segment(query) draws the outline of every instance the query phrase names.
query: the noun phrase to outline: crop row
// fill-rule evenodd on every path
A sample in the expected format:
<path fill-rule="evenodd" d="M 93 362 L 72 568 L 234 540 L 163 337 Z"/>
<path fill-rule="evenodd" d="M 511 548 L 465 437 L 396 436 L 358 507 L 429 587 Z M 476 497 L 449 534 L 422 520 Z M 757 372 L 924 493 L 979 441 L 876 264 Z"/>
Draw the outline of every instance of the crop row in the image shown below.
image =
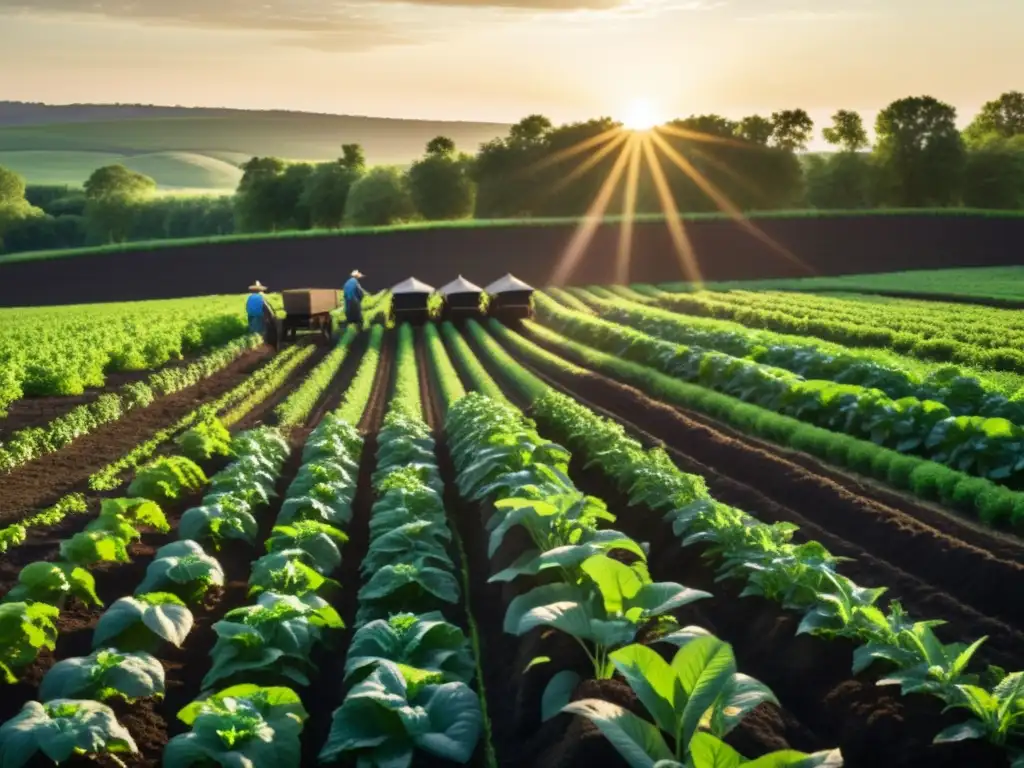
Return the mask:
<path fill-rule="evenodd" d="M 1024 424 L 1024 401 L 1008 398 L 989 383 L 972 376 L 961 375 L 957 368 L 934 366 L 923 375 L 900 365 L 894 355 L 886 356 L 849 349 L 816 339 L 753 330 L 736 323 L 683 315 L 631 300 L 627 289 L 620 292 L 576 289 L 572 294 L 561 292 L 553 297 L 571 309 L 596 309 L 604 320 L 622 324 L 675 343 L 716 351 L 790 371 L 810 379 L 820 379 L 881 390 L 894 400 L 906 397 L 942 402 L 955 416 L 970 415 L 1005 418 L 1017 424 Z M 579 305 L 567 303 L 566 296 L 576 297 Z"/>
<path fill-rule="evenodd" d="M 605 526 L 616 520 L 601 500 L 583 494 L 568 476 L 569 451 L 542 438 L 519 410 L 508 403 L 475 392 L 449 400 L 445 426 L 461 497 L 483 506 L 489 517 L 487 551 L 493 564 L 507 562 L 490 580 L 523 585 L 505 609 L 504 632 L 521 637 L 538 629 L 568 635 L 586 652 L 589 674 L 599 682 L 621 674 L 651 716 L 650 722 L 611 702 L 593 698 L 572 699 L 583 678 L 571 668 L 554 669 L 542 695 L 541 716 L 546 720 L 564 713 L 585 716 L 607 735 L 630 765 L 686 765 L 695 768 L 740 762 L 741 757 L 722 740 L 754 707 L 776 699 L 764 685 L 737 672 L 731 646 L 697 627 L 680 628 L 671 616 L 677 608 L 711 595 L 670 582 L 654 582 L 648 572 L 645 550 L 632 538 Z M 761 757 L 765 765 L 840 765 L 836 751 L 806 755 L 788 751 Z M 438 379 L 453 379 L 441 390 L 457 394 L 461 388 L 448 361 L 432 354 Z M 475 378 L 485 374 L 466 345 L 453 345 L 454 353 Z M 677 647 L 670 662 L 639 641 L 641 637 Z M 544 655 L 531 660 L 530 669 L 557 664 Z"/>
<path fill-rule="evenodd" d="M 0 471 L 8 472 L 29 461 L 61 449 L 76 439 L 108 423 L 116 421 L 130 411 L 150 405 L 157 396 L 165 396 L 193 385 L 224 368 L 244 353 L 257 347 L 263 340 L 257 335 L 248 335 L 230 342 L 186 366 L 159 371 L 151 375 L 147 382 L 137 382 L 125 385 L 120 392 L 100 395 L 96 400 L 79 406 L 58 417 L 43 427 L 32 427 L 16 431 L 0 448 Z"/>
<path fill-rule="evenodd" d="M 638 442 L 627 437 L 620 425 L 603 418 L 541 382 L 526 371 L 476 323 L 470 328 L 482 349 L 507 372 L 521 393 L 531 399 L 534 412 L 569 437 L 569 444 L 627 494 L 631 504 L 664 514 L 684 547 L 699 546 L 718 564 L 718 579 L 735 579 L 745 584 L 741 596 L 761 596 L 804 615 L 798 631 L 828 638 L 845 638 L 858 643 L 851 670 L 858 674 L 878 664 L 893 670 L 876 681 L 878 685 L 900 685 L 903 693 L 927 693 L 941 698 L 949 707 L 966 709 L 971 719 L 939 733 L 936 742 L 978 738 L 1006 747 L 1012 759 L 1021 759 L 1024 736 L 1018 714 L 1024 706 L 1024 674 L 992 667 L 972 672 L 971 660 L 985 638 L 970 643 L 942 643 L 932 629 L 942 624 L 941 620 L 914 621 L 895 599 L 883 610 L 880 600 L 886 589 L 860 587 L 838 571 L 840 560 L 818 542 L 793 543 L 797 527 L 787 523 L 765 524 L 746 513 L 712 499 L 702 478 L 681 472 L 661 449 L 644 450 Z M 496 323 L 491 326 L 501 340 L 539 367 L 573 370 L 573 366 Z"/>
<path fill-rule="evenodd" d="M 569 335 L 576 341 L 606 353 L 603 357 L 585 348 L 575 350 L 600 367 L 611 370 L 649 392 L 725 420 L 737 426 L 884 479 L 927 499 L 937 497 L 973 511 L 988 524 L 1019 525 L 1024 519 L 1024 496 L 985 480 L 1019 477 L 1023 470 L 1024 429 L 1004 419 L 952 415 L 943 404 L 906 397 L 895 402 L 880 391 L 823 381 L 806 381 L 791 372 L 720 353 L 678 345 L 602 319 L 562 308 L 546 297 L 537 297 L 538 316 L 549 326 Z M 554 344 L 565 344 L 548 330 L 538 328 L 533 331 Z M 726 396 L 712 397 L 714 389 Z"/>
<path fill-rule="evenodd" d="M 81 395 L 87 387 L 103 387 L 106 373 L 154 369 L 192 353 L 198 353 L 223 344 L 246 333 L 240 297 L 204 297 L 184 300 L 0 310 L 4 331 L 0 346 L 0 416 L 5 415 L 9 405 L 24 396 Z"/>
<path fill-rule="evenodd" d="M 347 356 L 358 331 L 354 326 L 348 326 L 331 351 L 321 360 L 304 381 L 303 386 L 297 389 L 276 407 L 274 414 L 278 424 L 282 426 L 293 426 L 305 421 L 319 399 L 326 390 Z"/>
<path fill-rule="evenodd" d="M 656 293 L 656 302 L 662 307 L 695 315 L 732 319 L 747 326 L 801 335 L 809 335 L 850 346 L 886 347 L 926 360 L 961 363 L 992 370 L 1024 373 L 1024 330 L 1016 325 L 1017 319 L 1014 312 L 961 305 L 956 312 L 929 310 L 914 302 L 885 303 L 861 302 L 812 296 L 807 294 L 761 293 L 731 291 L 726 293 Z"/>

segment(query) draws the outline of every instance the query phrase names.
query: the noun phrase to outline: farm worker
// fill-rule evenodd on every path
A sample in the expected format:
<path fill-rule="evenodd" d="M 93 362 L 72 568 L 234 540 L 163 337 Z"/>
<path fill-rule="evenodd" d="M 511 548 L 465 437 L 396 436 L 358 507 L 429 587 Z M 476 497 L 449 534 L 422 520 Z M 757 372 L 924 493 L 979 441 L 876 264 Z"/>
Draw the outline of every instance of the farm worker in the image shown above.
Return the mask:
<path fill-rule="evenodd" d="M 265 324 L 264 315 L 268 305 L 263 294 L 266 290 L 266 286 L 262 285 L 258 279 L 255 283 L 249 286 L 250 295 L 246 301 L 246 311 L 248 318 L 249 332 L 263 334 L 265 329 Z"/>
<path fill-rule="evenodd" d="M 343 289 L 346 322 L 362 325 L 363 320 L 361 302 L 365 294 L 364 290 L 358 280 L 365 276 L 357 269 L 352 272 L 350 277 L 346 282 Z"/>

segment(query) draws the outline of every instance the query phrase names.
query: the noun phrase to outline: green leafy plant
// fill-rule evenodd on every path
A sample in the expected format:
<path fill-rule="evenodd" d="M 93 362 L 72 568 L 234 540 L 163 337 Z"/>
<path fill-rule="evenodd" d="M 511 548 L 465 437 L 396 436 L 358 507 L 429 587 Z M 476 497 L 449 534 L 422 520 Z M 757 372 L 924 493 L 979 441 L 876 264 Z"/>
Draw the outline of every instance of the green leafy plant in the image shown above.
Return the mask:
<path fill-rule="evenodd" d="M 356 620 L 357 626 L 378 618 L 385 618 L 392 613 L 403 610 L 428 611 L 444 604 L 456 604 L 459 600 L 461 591 L 457 580 L 449 570 L 430 565 L 422 555 L 417 555 L 404 562 L 387 565 L 375 572 L 359 591 L 359 607 Z"/>
<path fill-rule="evenodd" d="M 189 459 L 180 456 L 160 457 L 141 468 L 127 489 L 128 496 L 144 498 L 162 504 L 176 501 L 186 496 L 197 492 L 206 485 L 208 481 L 201 468 Z"/>
<path fill-rule="evenodd" d="M 300 549 L 290 549 L 276 552 L 263 556 L 253 564 L 249 582 L 249 595 L 258 595 L 264 592 L 271 592 L 298 597 L 309 595 L 321 595 L 341 588 L 337 582 L 323 576 L 310 565 L 315 561 L 308 551 Z"/>
<path fill-rule="evenodd" d="M 348 536 L 340 530 L 330 525 L 313 521 L 301 521 L 291 525 L 276 525 L 266 543 L 267 552 L 272 553 L 295 549 L 303 550 L 309 554 L 314 568 L 323 575 L 331 573 L 341 565 L 340 545 L 348 540 Z"/>
<path fill-rule="evenodd" d="M 672 624 L 669 612 L 697 600 L 710 597 L 709 593 L 668 582 L 652 582 L 642 561 L 628 566 L 605 555 L 593 555 L 581 564 L 582 577 L 575 583 L 558 582 L 537 587 L 511 601 L 505 616 L 505 631 L 515 635 L 522 635 L 538 627 L 549 627 L 563 632 L 576 640 L 586 653 L 597 679 L 611 678 L 615 668 L 608 657 L 615 649 L 633 643 L 641 629 L 656 620 L 665 627 Z"/>
<path fill-rule="evenodd" d="M 117 697 L 130 702 L 140 699 L 163 696 L 165 688 L 165 675 L 163 665 L 149 653 L 124 653 L 111 649 L 101 649 L 87 656 L 62 660 L 55 664 L 47 673 L 40 684 L 39 699 L 44 702 L 59 699 L 89 699 L 101 701 Z"/>
<path fill-rule="evenodd" d="M 140 534 L 130 524 L 108 517 L 94 522 L 100 525 L 116 528 L 116 532 L 105 528 L 86 530 L 60 542 L 59 552 L 62 559 L 75 565 L 88 566 L 103 562 L 129 562 L 128 544 L 130 540 L 138 538 Z"/>
<path fill-rule="evenodd" d="M 935 743 L 942 743 L 972 739 L 983 739 L 1000 746 L 1007 746 L 1011 739 L 1024 739 L 1024 673 L 1017 672 L 1004 675 L 991 691 L 976 685 L 957 684 L 957 695 L 945 710 L 965 709 L 973 716 L 967 722 L 949 727 L 936 736 Z M 1018 747 L 1010 750 L 1012 768 L 1017 768 L 1024 763 L 1024 751 Z"/>
<path fill-rule="evenodd" d="M 93 757 L 104 755 L 115 756 L 119 753 L 137 753 L 138 749 L 128 730 L 118 722 L 113 710 L 99 702 L 84 700 L 56 699 L 44 704 L 32 701 L 26 703 L 20 713 L 0 726 L 0 756 L 5 767 L 18 768 L 29 763 L 38 752 L 55 763 L 63 762 L 75 756 L 83 755 Z"/>
<path fill-rule="evenodd" d="M 179 648 L 193 628 L 194 620 L 192 613 L 176 595 L 165 593 L 150 593 L 133 597 L 123 597 L 113 603 L 99 619 L 93 633 L 93 649 L 112 647 L 125 652 L 139 651 L 154 652 L 165 641 Z"/>
<path fill-rule="evenodd" d="M 95 580 L 87 570 L 70 563 L 58 563 L 40 561 L 25 566 L 19 573 L 18 582 L 4 597 L 3 602 L 29 602 L 46 603 L 61 609 L 70 597 L 74 597 L 86 604 L 99 606 L 103 605 L 95 591 Z"/>
<path fill-rule="evenodd" d="M 44 603 L 4 602 L 0 607 L 0 672 L 5 682 L 12 684 L 17 682 L 17 674 L 36 659 L 41 649 L 54 650 L 58 633 L 56 622 L 60 611 L 55 607 Z"/>
<path fill-rule="evenodd" d="M 195 462 L 207 462 L 216 457 L 229 457 L 233 455 L 231 447 L 231 435 L 225 427 L 216 417 L 210 416 L 195 426 L 183 433 L 175 442 L 181 448 L 183 455 Z"/>
<path fill-rule="evenodd" d="M 634 644 L 613 652 L 609 659 L 653 718 L 653 723 L 644 720 L 618 705 L 596 699 L 584 699 L 567 704 L 562 711 L 584 717 L 592 721 L 631 766 L 677 765 L 686 768 L 741 764 L 738 754 L 722 747 L 719 740 L 730 732 L 751 711 L 764 702 L 777 703 L 770 690 L 758 681 L 737 672 L 731 646 L 699 628 L 688 627 L 670 638 L 679 648 L 670 663 L 649 647 Z M 795 753 L 774 753 L 771 759 L 760 758 L 763 766 L 839 766 L 838 753 L 834 751 L 809 756 Z M 700 728 L 706 729 L 716 741 L 700 738 Z M 719 762 L 708 759 L 714 755 L 720 760 L 729 757 L 729 761 Z"/>
<path fill-rule="evenodd" d="M 203 683 L 204 690 L 240 674 L 247 675 L 258 673 L 278 679 L 288 679 L 300 685 L 309 685 L 308 672 L 313 669 L 310 655 L 317 643 L 325 641 L 324 630 L 342 628 L 343 624 L 337 613 L 326 602 L 311 595 L 301 599 L 295 596 L 266 593 L 261 595 L 257 604 L 233 610 L 213 626 L 218 639 L 211 653 L 213 664 Z"/>
<path fill-rule="evenodd" d="M 208 541 L 214 549 L 219 549 L 226 540 L 240 540 L 255 546 L 259 532 L 259 525 L 248 503 L 228 494 L 217 497 L 206 497 L 202 505 L 186 510 L 179 522 L 178 533 L 180 539 L 201 542 Z"/>
<path fill-rule="evenodd" d="M 149 593 L 160 592 L 174 594 L 186 603 L 200 602 L 211 586 L 223 586 L 225 578 L 224 572 L 220 564 L 215 558 L 201 551 L 178 555 L 158 553 L 157 557 L 149 565 L 144 578 L 135 591 L 136 596 Z"/>
<path fill-rule="evenodd" d="M 445 620 L 438 611 L 424 614 L 401 613 L 367 623 L 356 631 L 350 644 L 345 666 L 346 681 L 362 679 L 380 663 L 386 661 L 423 671 L 440 673 L 445 681 L 471 682 L 476 671 L 468 639 L 459 628 Z"/>
<path fill-rule="evenodd" d="M 320 762 L 334 762 L 346 756 L 364 765 L 410 765 L 416 750 L 457 763 L 466 764 L 475 750 L 482 727 L 480 703 L 476 693 L 463 682 L 442 682 L 442 674 L 421 672 L 383 660 L 365 680 L 353 686 L 341 706 L 335 711 L 330 735 L 319 756 Z"/>
<path fill-rule="evenodd" d="M 167 768 L 188 768 L 192 766 L 218 765 L 227 768 L 238 766 L 279 766 L 283 768 L 298 768 L 301 762 L 300 732 L 308 715 L 297 694 L 287 687 L 262 687 L 248 684 L 231 687 L 189 705 L 178 712 L 178 719 L 190 727 L 192 731 L 173 737 L 164 748 L 163 765 Z"/>

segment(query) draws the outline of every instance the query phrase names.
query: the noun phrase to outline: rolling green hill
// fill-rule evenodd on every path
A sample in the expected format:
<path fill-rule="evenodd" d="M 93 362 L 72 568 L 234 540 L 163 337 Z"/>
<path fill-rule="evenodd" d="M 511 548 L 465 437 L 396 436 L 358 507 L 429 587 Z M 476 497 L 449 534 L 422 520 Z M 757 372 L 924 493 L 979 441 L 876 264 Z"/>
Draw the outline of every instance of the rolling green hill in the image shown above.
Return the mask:
<path fill-rule="evenodd" d="M 133 116 L 114 119 L 95 119 L 104 112 L 95 108 L 90 119 L 62 120 L 59 114 L 39 116 L 56 121 L 37 124 L 5 124 L 0 113 L 0 164 L 22 173 L 30 184 L 81 184 L 95 168 L 115 161 L 154 177 L 162 189 L 220 191 L 234 188 L 240 175 L 237 166 L 253 155 L 272 155 L 290 159 L 317 161 L 338 157 L 342 143 L 361 143 L 371 164 L 406 164 L 422 154 L 428 140 L 440 134 L 453 138 L 458 146 L 472 152 L 483 142 L 506 133 L 507 126 L 499 124 L 408 120 L 299 113 L 189 110 L 187 116 Z"/>

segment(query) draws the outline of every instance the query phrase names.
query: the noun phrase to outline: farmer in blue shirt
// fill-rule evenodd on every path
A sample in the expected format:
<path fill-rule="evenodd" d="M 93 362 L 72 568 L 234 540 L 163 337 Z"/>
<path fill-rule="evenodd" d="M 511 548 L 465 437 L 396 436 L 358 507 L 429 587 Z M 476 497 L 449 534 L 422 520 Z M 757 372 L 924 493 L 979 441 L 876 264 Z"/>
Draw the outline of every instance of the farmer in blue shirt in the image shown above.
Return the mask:
<path fill-rule="evenodd" d="M 246 311 L 248 318 L 248 325 L 251 333 L 265 334 L 265 312 L 268 305 L 263 295 L 266 290 L 266 286 L 262 285 L 257 279 L 254 284 L 249 286 L 250 295 L 246 301 Z"/>
<path fill-rule="evenodd" d="M 364 290 L 360 284 L 359 279 L 365 276 L 358 270 L 354 270 L 349 278 L 346 282 L 343 289 L 346 322 L 356 324 L 361 327 L 363 320 L 361 302 L 365 294 Z"/>

